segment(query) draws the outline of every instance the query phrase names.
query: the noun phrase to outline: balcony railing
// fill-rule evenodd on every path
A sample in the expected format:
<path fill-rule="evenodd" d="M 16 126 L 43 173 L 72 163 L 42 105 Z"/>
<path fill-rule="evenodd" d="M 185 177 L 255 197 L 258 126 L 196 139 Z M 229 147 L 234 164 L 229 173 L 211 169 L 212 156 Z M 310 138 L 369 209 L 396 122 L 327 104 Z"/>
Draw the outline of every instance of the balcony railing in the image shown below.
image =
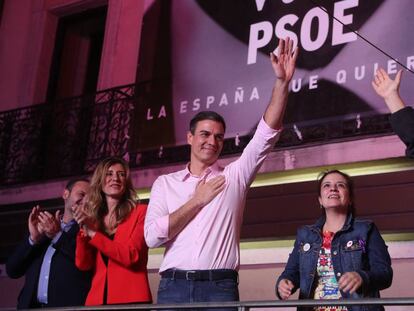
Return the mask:
<path fill-rule="evenodd" d="M 135 102 L 134 92 L 135 87 L 130 85 L 99 92 L 93 95 L 72 98 L 58 101 L 52 104 L 42 104 L 0 113 L 0 184 L 7 184 L 84 174 L 91 171 L 102 158 L 112 155 L 126 155 L 128 148 L 128 132 L 133 114 Z"/>
<path fill-rule="evenodd" d="M 196 310 L 229 308 L 234 310 L 245 311 L 258 308 L 273 308 L 282 309 L 300 307 L 333 306 L 410 306 L 414 306 L 414 298 L 410 297 L 406 298 L 378 298 L 356 299 L 326 300 L 288 300 L 252 301 L 230 302 L 214 302 L 179 304 L 142 304 L 112 305 L 98 306 L 55 308 L 48 308 L 48 310 L 105 310 Z M 0 311 L 13 310 L 6 308 L 2 308 Z"/>
<path fill-rule="evenodd" d="M 130 85 L 114 88 L 88 95 L 58 101 L 53 103 L 36 105 L 0 113 L 0 185 L 20 183 L 86 174 L 92 171 L 100 160 L 113 154 L 129 159 L 131 167 L 161 165 L 188 161 L 188 146 L 160 145 L 147 143 L 145 148 L 140 147 L 139 142 L 148 141 L 148 132 L 143 138 L 136 124 L 145 118 L 139 115 L 144 112 L 143 105 L 151 106 L 145 93 L 151 92 L 151 87 L 144 83 L 140 85 Z M 360 119 L 362 126 L 357 126 L 357 120 L 344 120 L 301 127 L 301 140 L 293 128 L 287 125 L 276 148 L 299 147 L 307 144 L 322 143 L 334 140 L 352 139 L 359 136 L 386 134 L 392 132 L 387 115 L 376 115 Z M 241 152 L 249 140 L 250 136 L 240 137 L 240 143 L 236 145 L 234 138 L 226 139 L 222 154 L 236 154 Z M 162 133 L 149 133 L 155 137 Z"/>

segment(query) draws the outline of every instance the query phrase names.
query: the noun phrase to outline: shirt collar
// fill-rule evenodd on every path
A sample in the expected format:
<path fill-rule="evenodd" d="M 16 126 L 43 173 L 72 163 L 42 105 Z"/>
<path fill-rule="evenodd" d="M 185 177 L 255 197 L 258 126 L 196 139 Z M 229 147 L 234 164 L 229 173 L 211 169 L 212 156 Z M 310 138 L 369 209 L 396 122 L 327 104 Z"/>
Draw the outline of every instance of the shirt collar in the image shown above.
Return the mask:
<path fill-rule="evenodd" d="M 60 223 L 61 227 L 62 230 L 66 232 L 68 232 L 70 229 L 76 222 L 74 219 L 71 220 L 67 223 L 63 222 L 63 218 L 62 218 Z"/>
<path fill-rule="evenodd" d="M 190 163 L 187 164 L 185 168 L 182 172 L 183 172 L 181 180 L 184 181 L 191 177 L 198 178 L 204 178 L 204 177 L 209 175 L 213 176 L 218 175 L 218 173 L 222 171 L 222 169 L 219 165 L 217 161 L 207 168 L 201 176 L 196 176 L 191 173 L 189 169 Z"/>

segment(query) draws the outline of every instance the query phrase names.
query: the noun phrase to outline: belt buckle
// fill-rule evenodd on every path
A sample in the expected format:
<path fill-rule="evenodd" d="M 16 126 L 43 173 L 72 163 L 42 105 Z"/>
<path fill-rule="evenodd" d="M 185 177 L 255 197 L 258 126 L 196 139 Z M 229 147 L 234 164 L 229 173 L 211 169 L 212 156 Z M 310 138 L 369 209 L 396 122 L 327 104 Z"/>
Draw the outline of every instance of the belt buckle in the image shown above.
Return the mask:
<path fill-rule="evenodd" d="M 195 280 L 194 276 L 193 278 L 189 277 L 192 275 L 195 276 L 197 271 L 193 270 L 188 270 L 190 271 L 186 271 L 185 276 L 186 276 L 186 280 L 188 281 L 191 280 Z"/>

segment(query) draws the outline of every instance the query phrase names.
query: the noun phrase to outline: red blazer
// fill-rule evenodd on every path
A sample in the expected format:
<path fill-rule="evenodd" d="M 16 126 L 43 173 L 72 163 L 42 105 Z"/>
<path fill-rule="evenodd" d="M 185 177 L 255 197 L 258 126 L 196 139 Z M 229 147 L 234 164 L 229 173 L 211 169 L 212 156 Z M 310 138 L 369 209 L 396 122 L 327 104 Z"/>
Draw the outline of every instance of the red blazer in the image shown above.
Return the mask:
<path fill-rule="evenodd" d="M 94 269 L 94 273 L 91 288 L 88 294 L 85 305 L 102 305 L 105 285 L 107 282 L 107 304 L 115 304 L 141 302 L 146 302 L 150 303 L 152 300 L 147 274 L 148 248 L 145 242 L 143 228 L 147 205 L 139 205 L 133 209 L 130 214 L 118 227 L 113 241 L 98 231 L 93 238 L 85 237 L 80 232 L 77 236 L 76 257 L 75 259 L 76 265 L 80 270 L 89 270 Z M 108 265 L 106 266 L 102 257 L 101 253 L 108 257 Z"/>

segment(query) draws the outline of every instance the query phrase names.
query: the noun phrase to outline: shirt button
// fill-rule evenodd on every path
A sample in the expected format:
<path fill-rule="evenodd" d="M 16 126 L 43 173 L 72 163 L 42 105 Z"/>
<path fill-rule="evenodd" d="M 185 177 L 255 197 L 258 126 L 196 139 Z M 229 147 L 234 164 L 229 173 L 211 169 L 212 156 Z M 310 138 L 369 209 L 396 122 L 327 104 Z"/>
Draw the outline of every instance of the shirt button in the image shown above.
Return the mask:
<path fill-rule="evenodd" d="M 338 276 L 336 277 L 340 277 L 341 275 L 341 273 L 339 271 L 336 275 Z"/>
<path fill-rule="evenodd" d="M 337 255 L 337 251 L 335 250 L 333 253 L 333 255 Z"/>

